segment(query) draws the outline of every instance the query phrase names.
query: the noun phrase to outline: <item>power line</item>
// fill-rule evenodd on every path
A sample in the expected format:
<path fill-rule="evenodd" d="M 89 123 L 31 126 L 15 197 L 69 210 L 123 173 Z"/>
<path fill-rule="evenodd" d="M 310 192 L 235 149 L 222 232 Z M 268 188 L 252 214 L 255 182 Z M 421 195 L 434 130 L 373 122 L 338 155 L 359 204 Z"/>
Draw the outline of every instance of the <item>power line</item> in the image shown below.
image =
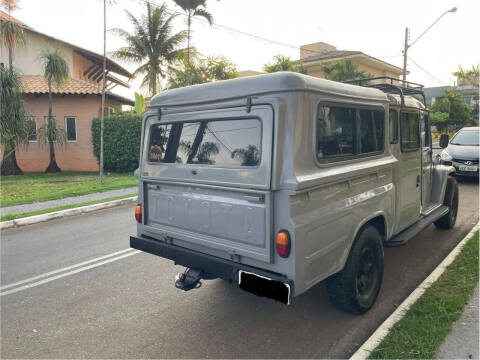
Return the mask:
<path fill-rule="evenodd" d="M 254 34 L 227 26 L 214 23 L 213 22 L 212 27 L 222 30 L 224 30 L 236 33 L 253 38 L 260 41 L 269 42 L 273 44 L 282 46 L 287 47 L 298 50 L 302 50 L 317 55 L 323 54 L 323 52 L 313 50 L 304 48 L 283 42 L 266 38 L 265 37 Z M 170 9 L 167 6 L 165 11 L 171 15 L 179 15 L 184 17 L 188 17 L 185 13 Z M 153 6 L 159 9 L 160 5 L 150 0 L 140 0 Z M 192 20 L 209 24 L 207 20 L 202 18 Z"/>
<path fill-rule="evenodd" d="M 433 79 L 438 82 L 444 85 L 448 85 L 447 84 L 438 78 L 433 75 L 417 63 L 410 57 L 408 57 L 409 60 L 421 70 Z"/>

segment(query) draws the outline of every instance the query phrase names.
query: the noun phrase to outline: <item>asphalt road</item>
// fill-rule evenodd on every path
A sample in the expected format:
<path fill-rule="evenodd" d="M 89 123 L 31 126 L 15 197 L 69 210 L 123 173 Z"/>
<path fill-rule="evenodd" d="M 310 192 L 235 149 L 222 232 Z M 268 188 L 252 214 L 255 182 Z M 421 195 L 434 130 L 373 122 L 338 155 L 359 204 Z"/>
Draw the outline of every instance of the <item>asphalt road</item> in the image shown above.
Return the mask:
<path fill-rule="evenodd" d="M 200 289 L 186 293 L 174 288 L 174 277 L 182 268 L 155 256 L 128 250 L 128 235 L 135 232 L 132 207 L 125 207 L 4 231 L 1 240 L 1 358 L 279 358 L 345 358 L 352 354 L 357 348 L 395 308 L 435 267 L 466 234 L 478 220 L 478 186 L 476 181 L 463 181 L 460 186 L 460 207 L 456 227 L 449 231 L 438 230 L 432 225 L 401 248 L 385 248 L 385 271 L 384 282 L 375 307 L 364 316 L 349 315 L 337 310 L 328 301 L 323 282 L 298 298 L 291 307 L 249 294 L 220 280 L 206 281 Z"/>

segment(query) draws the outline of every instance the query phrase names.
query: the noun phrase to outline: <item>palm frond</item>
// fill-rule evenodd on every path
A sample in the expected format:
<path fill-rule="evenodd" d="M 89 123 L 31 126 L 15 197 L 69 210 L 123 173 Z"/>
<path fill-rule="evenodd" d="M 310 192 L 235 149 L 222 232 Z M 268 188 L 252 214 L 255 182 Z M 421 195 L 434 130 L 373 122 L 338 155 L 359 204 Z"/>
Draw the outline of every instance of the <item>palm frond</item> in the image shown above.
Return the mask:
<path fill-rule="evenodd" d="M 213 15 L 206 10 L 201 8 L 196 8 L 193 14 L 193 16 L 195 16 L 202 17 L 206 19 L 210 25 L 213 25 Z"/>
<path fill-rule="evenodd" d="M 23 27 L 11 21 L 4 20 L 0 20 L 0 31 L 1 41 L 5 48 L 12 48 L 25 45 L 26 41 Z"/>
<path fill-rule="evenodd" d="M 49 84 L 54 84 L 60 86 L 65 83 L 68 78 L 69 74 L 69 70 L 68 65 L 66 61 L 58 48 L 52 51 L 46 47 L 40 54 L 40 59 L 43 63 L 44 71 L 44 76 Z"/>

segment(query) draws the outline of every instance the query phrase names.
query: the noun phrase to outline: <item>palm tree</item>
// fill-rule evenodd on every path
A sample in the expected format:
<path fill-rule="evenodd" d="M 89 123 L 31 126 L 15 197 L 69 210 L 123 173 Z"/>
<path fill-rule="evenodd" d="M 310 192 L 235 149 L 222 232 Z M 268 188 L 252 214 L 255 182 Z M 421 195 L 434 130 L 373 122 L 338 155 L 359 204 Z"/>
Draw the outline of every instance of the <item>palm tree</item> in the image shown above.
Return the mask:
<path fill-rule="evenodd" d="M 205 18 L 209 22 L 210 26 L 213 25 L 213 15 L 206 10 L 206 0 L 173 0 L 185 13 L 187 17 L 187 63 L 188 69 L 190 66 L 190 54 L 191 32 L 191 24 L 192 18 L 197 16 Z"/>
<path fill-rule="evenodd" d="M 0 20 L 0 29 L 1 41 L 4 46 L 8 49 L 9 61 L 9 67 L 12 67 L 13 53 L 13 48 L 20 46 L 25 45 L 25 36 L 23 28 L 19 25 L 11 21 L 10 17 L 11 11 L 18 7 L 18 1 L 14 0 L 2 0 L 2 5 L 8 12 L 9 20 Z"/>
<path fill-rule="evenodd" d="M 471 70 L 464 69 L 460 64 L 457 71 L 452 74 L 457 77 L 460 86 L 461 85 L 471 85 L 478 88 L 479 86 L 479 81 L 480 65 L 472 66 Z"/>
<path fill-rule="evenodd" d="M 168 66 L 174 62 L 184 50 L 179 49 L 180 44 L 186 39 L 186 32 L 182 31 L 172 35 L 172 21 L 177 15 L 167 16 L 167 11 L 165 3 L 158 7 L 154 7 L 148 2 L 146 2 L 147 14 L 140 19 L 135 18 L 130 12 L 126 11 L 128 17 L 130 21 L 134 26 L 134 33 L 131 34 L 122 29 L 114 29 L 115 32 L 126 41 L 128 45 L 117 50 L 114 54 L 116 58 L 130 62 L 141 64 L 134 72 L 133 76 L 143 74 L 144 78 L 141 85 L 148 88 L 151 96 L 156 94 L 160 80 L 166 76 Z"/>
<path fill-rule="evenodd" d="M 290 57 L 284 56 L 279 54 L 274 56 L 272 63 L 266 64 L 264 66 L 264 71 L 270 73 L 282 71 L 289 71 L 296 72 L 304 74 L 307 74 L 307 70 L 302 64 L 295 61 L 292 61 Z"/>
<path fill-rule="evenodd" d="M 60 86 L 67 81 L 69 74 L 68 64 L 63 57 L 58 48 L 56 48 L 53 52 L 48 49 L 43 50 L 40 57 L 44 67 L 44 76 L 48 84 L 49 100 L 48 119 L 44 127 L 39 130 L 42 138 L 49 144 L 50 162 L 45 172 L 48 173 L 61 171 L 56 162 L 54 144 L 56 142 L 60 144 L 64 143 L 64 132 L 61 128 L 57 127 L 55 119 L 52 115 L 53 108 L 52 85 Z"/>
<path fill-rule="evenodd" d="M 232 153 L 231 155 L 232 159 L 237 158 L 241 160 L 242 161 L 241 165 L 244 166 L 254 166 L 258 165 L 260 159 L 259 152 L 257 146 L 253 145 L 248 145 L 246 149 L 242 148 L 235 149 Z"/>
<path fill-rule="evenodd" d="M 369 73 L 359 69 L 357 65 L 350 60 L 343 60 L 339 61 L 331 62 L 320 65 L 326 79 L 340 82 L 344 82 L 346 81 L 372 77 L 373 75 Z"/>
<path fill-rule="evenodd" d="M 27 143 L 28 135 L 28 128 L 24 113 L 20 76 L 13 67 L 6 68 L 2 66 L 0 68 L 0 141 L 3 152 L 3 157 L 0 169 L 1 175 L 14 175 L 23 174 L 17 163 L 15 151 L 19 145 Z"/>

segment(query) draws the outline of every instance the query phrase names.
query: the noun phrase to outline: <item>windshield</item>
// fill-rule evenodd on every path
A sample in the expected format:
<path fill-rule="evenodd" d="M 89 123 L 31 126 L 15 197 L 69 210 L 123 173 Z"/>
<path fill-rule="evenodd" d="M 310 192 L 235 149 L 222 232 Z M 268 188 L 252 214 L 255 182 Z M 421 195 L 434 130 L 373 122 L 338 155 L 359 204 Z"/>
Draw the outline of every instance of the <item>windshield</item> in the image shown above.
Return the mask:
<path fill-rule="evenodd" d="M 478 146 L 479 145 L 479 141 L 480 131 L 478 130 L 461 130 L 451 139 L 451 144 L 456 145 L 474 146 Z"/>
<path fill-rule="evenodd" d="M 161 124 L 156 124 L 151 127 L 148 158 L 148 162 L 159 163 L 200 164 L 222 166 L 257 166 L 260 161 L 261 137 L 261 122 L 256 119 L 244 119 L 240 120 L 219 120 L 183 123 Z"/>

